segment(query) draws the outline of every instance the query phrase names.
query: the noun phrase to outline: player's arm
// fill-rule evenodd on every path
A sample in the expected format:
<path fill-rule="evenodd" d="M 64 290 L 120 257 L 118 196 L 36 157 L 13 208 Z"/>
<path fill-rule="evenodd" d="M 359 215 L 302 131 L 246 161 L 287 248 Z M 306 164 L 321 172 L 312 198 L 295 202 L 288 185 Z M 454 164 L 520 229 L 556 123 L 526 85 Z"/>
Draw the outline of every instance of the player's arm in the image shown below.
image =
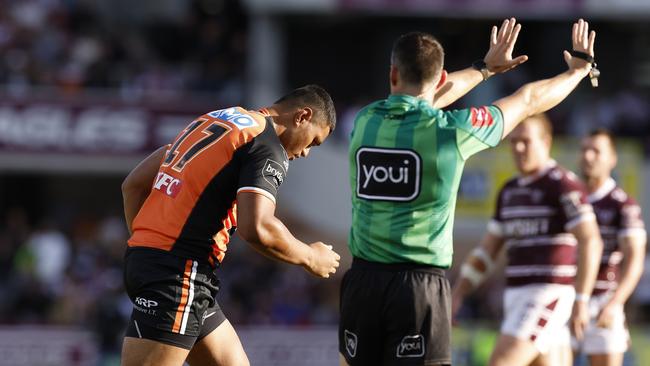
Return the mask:
<path fill-rule="evenodd" d="M 646 240 L 646 234 L 644 230 L 640 230 L 630 234 L 619 237 L 619 246 L 623 254 L 623 260 L 621 264 L 621 275 L 618 286 L 613 295 L 601 312 L 597 320 L 598 325 L 602 327 L 609 327 L 613 318 L 614 314 L 620 310 L 631 295 L 636 287 L 643 273 L 644 267 Z"/>
<path fill-rule="evenodd" d="M 552 78 L 526 84 L 513 94 L 493 103 L 501 109 L 504 119 L 504 137 L 515 128 L 518 123 L 530 116 L 544 112 L 554 107 L 567 97 L 576 87 L 584 77 L 588 75 L 593 65 L 585 60 L 571 56 L 570 52 L 564 51 L 564 58 L 568 66 L 568 70 Z M 574 23 L 572 33 L 572 43 L 574 51 L 585 53 L 593 57 L 594 51 L 595 31 L 589 32 L 589 24 L 581 19 L 576 23 Z"/>
<path fill-rule="evenodd" d="M 603 248 L 603 244 L 597 223 L 593 214 L 591 214 L 589 219 L 583 219 L 569 230 L 576 238 L 578 243 L 578 255 L 577 272 L 575 282 L 576 300 L 574 304 L 573 314 L 571 323 L 572 329 L 577 338 L 581 340 L 583 330 L 589 321 L 589 317 L 587 305 L 590 294 L 592 293 L 598 271 Z"/>
<path fill-rule="evenodd" d="M 156 175 L 158 171 L 166 150 L 169 146 L 165 145 L 155 151 L 136 166 L 128 175 L 123 182 L 121 188 L 123 198 L 124 212 L 125 219 L 129 233 L 132 233 L 132 223 L 135 217 L 144 203 L 150 192 Z"/>
<path fill-rule="evenodd" d="M 504 239 L 500 236 L 488 232 L 483 238 L 481 242 L 469 255 L 461 266 L 460 275 L 456 281 L 452 291 L 452 319 L 455 317 L 462 304 L 464 298 L 480 285 L 493 269 L 495 261 L 504 245 Z"/>
<path fill-rule="evenodd" d="M 316 242 L 309 244 L 304 243 L 293 236 L 286 227 L 275 215 L 275 203 L 267 197 L 258 193 L 246 192 L 240 192 L 237 196 L 237 214 L 238 232 L 242 238 L 248 242 L 259 252 L 269 257 L 301 266 L 314 275 L 327 278 L 334 272 L 339 265 L 340 256 L 327 245 L 321 242 Z"/>
<path fill-rule="evenodd" d="M 512 53 L 521 28 L 521 24 L 517 24 L 515 18 L 505 19 L 500 28 L 493 26 L 490 37 L 490 44 L 489 49 L 483 60 L 487 66 L 488 74 L 484 77 L 480 71 L 472 67 L 450 73 L 442 87 L 436 92 L 433 106 L 437 108 L 443 108 L 453 103 L 470 91 L 486 78 L 498 73 L 502 73 L 510 70 L 525 62 L 529 58 L 524 55 L 512 59 Z"/>

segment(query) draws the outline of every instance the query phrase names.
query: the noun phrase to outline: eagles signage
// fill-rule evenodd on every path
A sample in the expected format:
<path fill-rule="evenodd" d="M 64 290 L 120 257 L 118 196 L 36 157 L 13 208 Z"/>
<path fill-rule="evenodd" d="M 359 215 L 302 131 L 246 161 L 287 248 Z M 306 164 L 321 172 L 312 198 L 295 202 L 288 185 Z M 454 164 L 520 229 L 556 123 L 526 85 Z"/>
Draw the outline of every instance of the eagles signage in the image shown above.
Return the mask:
<path fill-rule="evenodd" d="M 36 170 L 63 170 L 80 171 L 97 170 L 114 165 L 115 169 L 129 170 L 133 163 L 129 158 L 140 160 L 144 156 L 159 147 L 172 141 L 182 128 L 214 105 L 179 104 L 129 103 L 117 100 L 82 97 L 72 99 L 50 97 L 44 98 L 32 98 L 25 100 L 0 95 L 0 168 Z"/>
<path fill-rule="evenodd" d="M 362 147 L 356 152 L 357 180 L 356 195 L 369 200 L 400 201 L 410 201 L 416 198 L 420 192 L 421 159 L 418 154 L 411 150 L 374 148 Z"/>

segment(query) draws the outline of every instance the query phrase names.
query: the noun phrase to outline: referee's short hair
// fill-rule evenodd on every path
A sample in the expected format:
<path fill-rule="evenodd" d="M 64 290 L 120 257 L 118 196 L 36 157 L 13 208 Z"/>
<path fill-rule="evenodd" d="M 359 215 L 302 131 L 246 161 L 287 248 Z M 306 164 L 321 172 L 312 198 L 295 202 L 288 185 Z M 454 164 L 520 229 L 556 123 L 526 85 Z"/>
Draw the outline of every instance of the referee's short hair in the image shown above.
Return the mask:
<path fill-rule="evenodd" d="M 444 51 L 442 46 L 432 35 L 421 32 L 410 32 L 399 37 L 394 44 L 392 49 L 391 62 L 398 70 L 401 78 L 407 83 L 417 85 L 421 85 L 432 81 L 439 75 L 442 70 L 444 62 Z"/>
<path fill-rule="evenodd" d="M 313 109 L 315 114 L 323 118 L 330 128 L 330 133 L 336 128 L 336 113 L 334 104 L 332 99 L 328 92 L 323 88 L 315 84 L 311 84 L 293 90 L 276 101 L 275 104 L 283 104 L 298 107 L 302 107 L 307 106 Z"/>

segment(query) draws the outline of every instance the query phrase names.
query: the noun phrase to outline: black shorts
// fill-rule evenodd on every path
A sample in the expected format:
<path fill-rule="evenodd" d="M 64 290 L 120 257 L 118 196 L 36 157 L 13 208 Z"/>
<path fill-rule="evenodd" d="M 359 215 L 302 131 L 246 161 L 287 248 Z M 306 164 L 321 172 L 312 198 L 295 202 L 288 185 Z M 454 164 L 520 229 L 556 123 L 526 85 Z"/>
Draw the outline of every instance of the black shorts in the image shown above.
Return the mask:
<path fill-rule="evenodd" d="M 184 348 L 191 349 L 195 342 L 207 335 L 215 329 L 226 319 L 215 299 L 219 287 L 219 282 L 211 266 L 189 259 L 185 259 L 157 249 L 139 247 L 128 249 L 125 258 L 124 280 L 127 293 L 133 303 L 133 311 L 126 333 L 126 337 L 144 338 Z"/>
<path fill-rule="evenodd" d="M 443 269 L 435 267 L 412 264 L 382 264 L 354 258 L 352 268 L 345 274 L 341 288 L 339 338 L 339 350 L 350 365 L 451 365 L 451 320 L 450 288 Z"/>

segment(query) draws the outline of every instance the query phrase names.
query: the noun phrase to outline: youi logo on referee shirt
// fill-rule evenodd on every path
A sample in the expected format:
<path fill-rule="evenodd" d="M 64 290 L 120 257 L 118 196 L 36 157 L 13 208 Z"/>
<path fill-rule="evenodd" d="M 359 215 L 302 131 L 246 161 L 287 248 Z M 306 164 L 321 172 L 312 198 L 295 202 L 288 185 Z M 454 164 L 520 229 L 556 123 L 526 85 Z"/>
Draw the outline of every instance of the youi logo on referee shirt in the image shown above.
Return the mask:
<path fill-rule="evenodd" d="M 370 200 L 401 201 L 410 201 L 416 198 L 420 192 L 421 159 L 417 153 L 411 150 L 362 147 L 356 153 L 357 176 L 356 191 L 358 197 Z"/>

